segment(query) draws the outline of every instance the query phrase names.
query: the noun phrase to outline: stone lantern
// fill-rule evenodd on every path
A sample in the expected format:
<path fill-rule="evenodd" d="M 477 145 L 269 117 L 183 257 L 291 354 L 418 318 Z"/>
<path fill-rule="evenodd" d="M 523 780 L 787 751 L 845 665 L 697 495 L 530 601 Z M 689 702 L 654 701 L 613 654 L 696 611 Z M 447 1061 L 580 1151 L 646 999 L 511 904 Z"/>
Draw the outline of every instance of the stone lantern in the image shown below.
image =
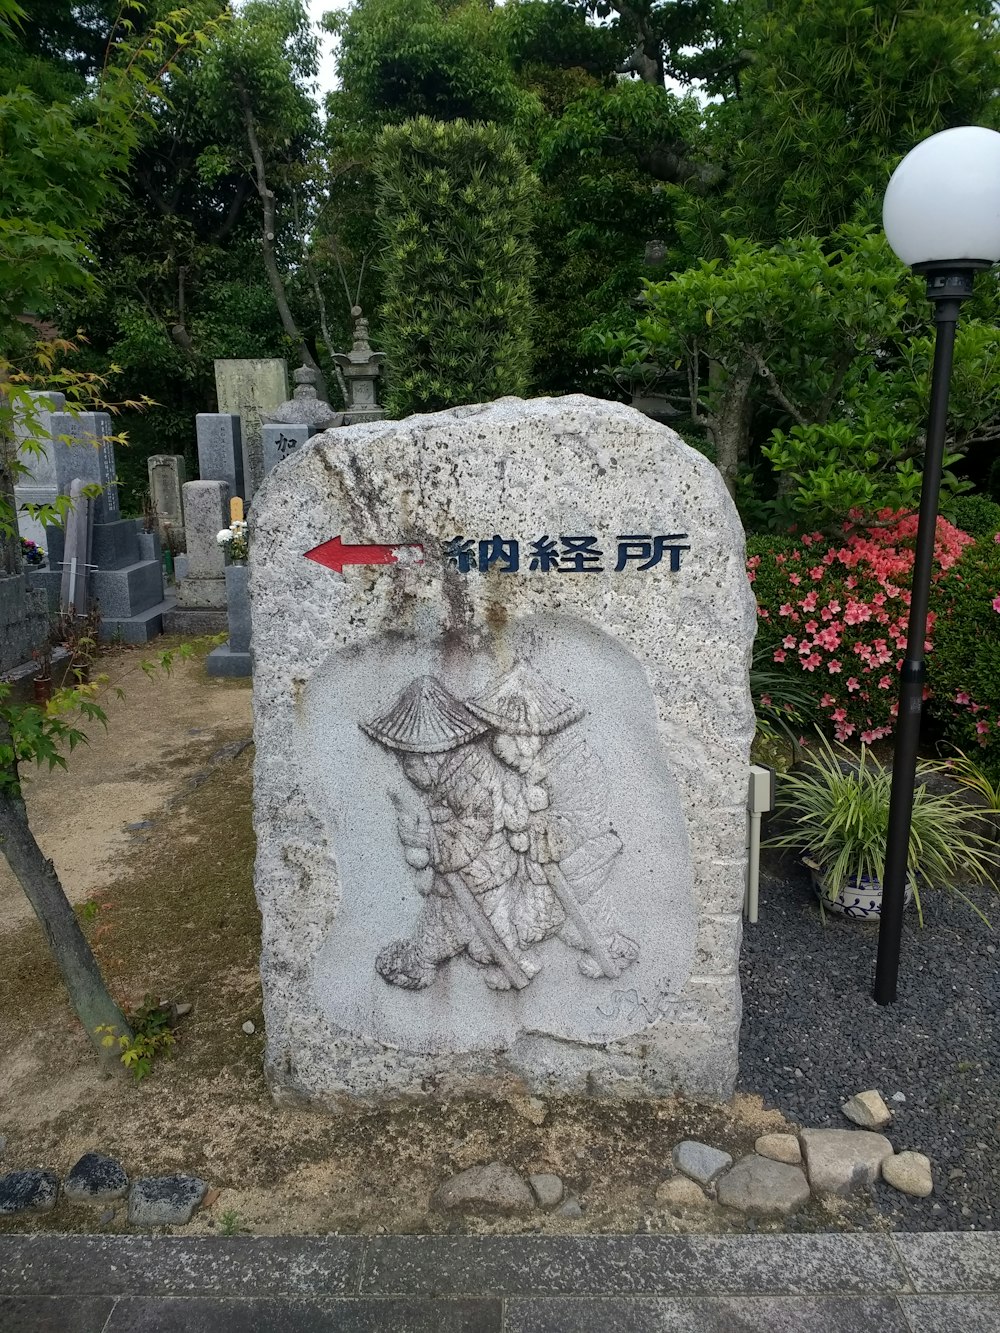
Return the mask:
<path fill-rule="evenodd" d="M 369 342 L 369 328 L 360 306 L 353 306 L 351 313 L 355 321 L 353 346 L 349 353 L 334 353 L 332 359 L 340 368 L 346 381 L 347 404 L 343 419 L 345 425 L 380 419 L 385 416 L 385 409 L 378 405 L 376 394 L 376 381 L 381 373 L 381 364 L 385 358 L 385 353 L 372 351 Z"/>

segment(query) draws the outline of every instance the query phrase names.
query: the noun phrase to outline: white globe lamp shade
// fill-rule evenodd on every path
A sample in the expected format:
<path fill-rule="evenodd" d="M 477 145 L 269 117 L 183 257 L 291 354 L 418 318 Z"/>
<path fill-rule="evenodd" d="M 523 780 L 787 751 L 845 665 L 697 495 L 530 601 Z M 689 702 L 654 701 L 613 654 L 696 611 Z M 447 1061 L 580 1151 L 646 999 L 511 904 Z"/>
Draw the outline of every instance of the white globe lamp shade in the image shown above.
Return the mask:
<path fill-rule="evenodd" d="M 945 130 L 926 139 L 909 152 L 893 173 L 884 196 L 883 226 L 891 248 L 904 263 L 911 266 L 958 261 L 977 261 L 988 264 L 1000 261 L 1000 133 L 983 127 L 968 126 Z"/>

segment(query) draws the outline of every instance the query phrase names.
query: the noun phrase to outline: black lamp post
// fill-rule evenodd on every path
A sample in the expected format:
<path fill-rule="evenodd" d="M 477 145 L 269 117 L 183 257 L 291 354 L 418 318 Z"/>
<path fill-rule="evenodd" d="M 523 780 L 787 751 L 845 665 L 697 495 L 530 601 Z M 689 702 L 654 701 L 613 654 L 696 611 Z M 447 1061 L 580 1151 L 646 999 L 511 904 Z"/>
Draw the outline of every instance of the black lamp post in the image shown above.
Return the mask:
<path fill-rule="evenodd" d="M 896 1000 L 905 887 L 909 869 L 909 842 L 925 675 L 924 650 L 955 334 L 962 302 L 972 295 L 975 274 L 1000 260 L 1000 134 L 980 127 L 961 127 L 930 136 L 905 157 L 891 178 L 884 200 L 883 221 L 888 242 L 901 260 L 926 277 L 928 298 L 933 302 L 936 334 L 929 414 L 905 656 L 901 671 L 874 997 L 881 1006 Z"/>

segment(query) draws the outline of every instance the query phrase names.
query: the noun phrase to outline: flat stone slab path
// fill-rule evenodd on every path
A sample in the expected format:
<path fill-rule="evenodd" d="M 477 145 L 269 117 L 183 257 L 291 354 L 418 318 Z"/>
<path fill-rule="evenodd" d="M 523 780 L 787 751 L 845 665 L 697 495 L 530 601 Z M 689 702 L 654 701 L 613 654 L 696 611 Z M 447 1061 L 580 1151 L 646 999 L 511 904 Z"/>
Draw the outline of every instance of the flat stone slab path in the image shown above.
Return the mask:
<path fill-rule="evenodd" d="M 1000 1234 L 939 1232 L 847 1235 L 703 1236 L 206 1238 L 31 1235 L 0 1237 L 0 1330 L 4 1333 L 363 1333 L 741 1333 L 959 1333 L 996 1333 L 1000 1328 Z"/>

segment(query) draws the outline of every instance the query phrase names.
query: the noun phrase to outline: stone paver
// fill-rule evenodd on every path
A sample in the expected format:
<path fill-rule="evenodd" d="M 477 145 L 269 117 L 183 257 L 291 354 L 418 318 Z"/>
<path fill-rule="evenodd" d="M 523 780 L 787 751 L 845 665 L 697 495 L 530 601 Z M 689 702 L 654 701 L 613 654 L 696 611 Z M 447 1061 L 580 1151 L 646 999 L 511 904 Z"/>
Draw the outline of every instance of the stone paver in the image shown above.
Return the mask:
<path fill-rule="evenodd" d="M 863 1235 L 490 1237 L 268 1238 L 0 1235 L 0 1333 L 261 1333 L 606 1333 L 745 1333 L 749 1330 L 789 1333 L 996 1333 L 1000 1326 L 1000 1237 L 992 1233 L 897 1234 L 890 1236 Z"/>

